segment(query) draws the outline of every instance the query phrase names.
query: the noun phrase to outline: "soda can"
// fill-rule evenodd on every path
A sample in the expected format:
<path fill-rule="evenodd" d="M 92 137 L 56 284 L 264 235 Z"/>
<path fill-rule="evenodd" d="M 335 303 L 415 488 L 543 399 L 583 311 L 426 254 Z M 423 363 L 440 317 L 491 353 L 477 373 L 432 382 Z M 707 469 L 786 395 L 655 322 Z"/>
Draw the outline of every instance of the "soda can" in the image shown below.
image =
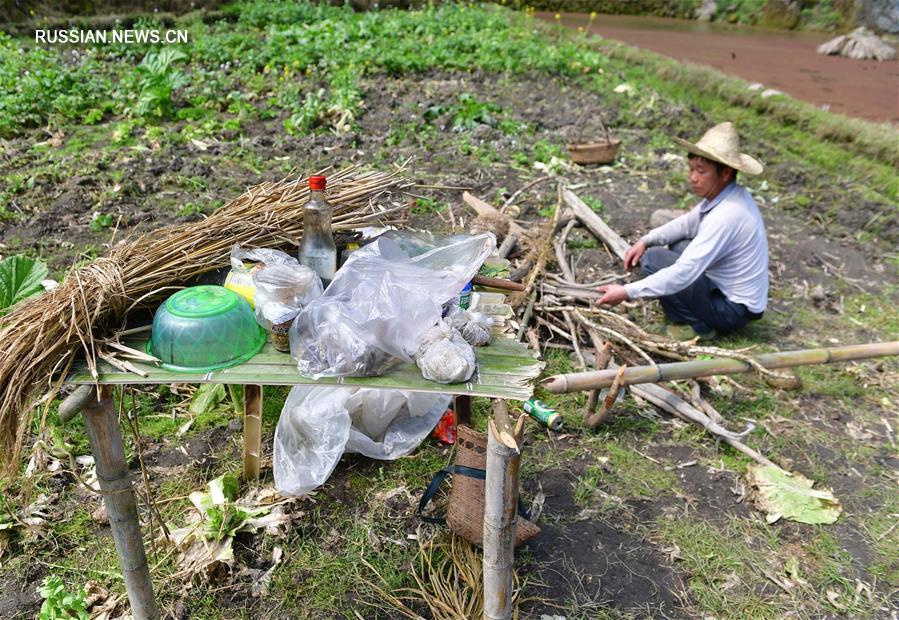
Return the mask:
<path fill-rule="evenodd" d="M 564 421 L 562 416 L 557 412 L 539 400 L 535 399 L 531 399 L 524 402 L 523 408 L 531 417 L 552 430 L 557 431 L 563 427 Z"/>

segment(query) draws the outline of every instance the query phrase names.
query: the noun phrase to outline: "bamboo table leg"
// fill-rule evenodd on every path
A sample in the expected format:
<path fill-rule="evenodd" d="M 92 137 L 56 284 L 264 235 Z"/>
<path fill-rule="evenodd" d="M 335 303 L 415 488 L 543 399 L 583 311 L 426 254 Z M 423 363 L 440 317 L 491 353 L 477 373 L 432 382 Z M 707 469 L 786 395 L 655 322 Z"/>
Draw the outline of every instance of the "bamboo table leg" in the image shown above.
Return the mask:
<path fill-rule="evenodd" d="M 258 480 L 260 476 L 261 442 L 262 424 L 262 410 L 263 388 L 259 385 L 244 385 L 244 392 L 243 467 L 245 481 Z"/>
<path fill-rule="evenodd" d="M 487 428 L 488 444 L 486 464 L 485 497 L 483 540 L 483 572 L 484 606 L 483 619 L 488 620 L 510 620 L 512 613 L 512 589 L 514 561 L 514 546 L 519 488 L 520 453 L 506 446 L 494 433 L 493 428 Z"/>
<path fill-rule="evenodd" d="M 122 437 L 110 386 L 100 386 L 100 399 L 93 398 L 83 409 L 86 432 L 95 461 L 99 485 L 102 492 L 133 616 L 137 620 L 157 620 L 159 615 L 154 596 L 152 583 L 142 538 L 135 499 L 125 457 Z"/>
<path fill-rule="evenodd" d="M 471 396 L 467 395 L 457 395 L 454 400 L 456 425 L 463 424 L 469 426 L 471 425 L 472 407 L 471 400 Z"/>

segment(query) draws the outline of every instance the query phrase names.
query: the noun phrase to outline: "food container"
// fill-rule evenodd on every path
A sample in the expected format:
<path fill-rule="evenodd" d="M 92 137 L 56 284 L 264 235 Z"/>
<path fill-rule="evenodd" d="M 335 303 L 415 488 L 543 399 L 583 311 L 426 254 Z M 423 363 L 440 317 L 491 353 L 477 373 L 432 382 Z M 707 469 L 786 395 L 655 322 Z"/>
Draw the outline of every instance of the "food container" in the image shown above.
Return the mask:
<path fill-rule="evenodd" d="M 290 352 L 289 330 L 294 321 L 295 317 L 293 317 L 286 321 L 279 323 L 272 323 L 269 331 L 273 347 L 281 352 Z"/>

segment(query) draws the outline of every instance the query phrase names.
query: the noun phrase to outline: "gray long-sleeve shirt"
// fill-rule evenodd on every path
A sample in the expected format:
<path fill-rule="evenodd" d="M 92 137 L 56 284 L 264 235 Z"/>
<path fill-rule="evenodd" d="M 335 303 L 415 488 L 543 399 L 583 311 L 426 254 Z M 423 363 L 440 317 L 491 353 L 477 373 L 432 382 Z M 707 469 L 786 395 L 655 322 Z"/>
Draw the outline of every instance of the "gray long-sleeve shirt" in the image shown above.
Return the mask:
<path fill-rule="evenodd" d="M 670 244 L 683 239 L 692 240 L 674 264 L 638 281 L 624 285 L 630 299 L 658 297 L 674 294 L 689 286 L 704 273 L 732 302 L 744 304 L 750 311 L 760 313 L 766 309 L 768 294 L 768 247 L 764 224 L 760 213 L 749 191 L 733 182 L 711 201 L 705 199 L 687 213 L 651 231 L 642 238 L 648 247 Z"/>

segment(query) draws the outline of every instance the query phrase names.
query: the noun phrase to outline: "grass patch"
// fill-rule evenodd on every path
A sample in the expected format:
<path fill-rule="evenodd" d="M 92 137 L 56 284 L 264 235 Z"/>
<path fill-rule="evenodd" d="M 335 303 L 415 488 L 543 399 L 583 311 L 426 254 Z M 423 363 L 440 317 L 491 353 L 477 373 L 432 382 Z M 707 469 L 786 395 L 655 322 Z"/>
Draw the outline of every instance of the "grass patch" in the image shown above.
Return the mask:
<path fill-rule="evenodd" d="M 670 494 L 680 489 L 680 485 L 675 475 L 658 464 L 637 453 L 634 449 L 612 441 L 602 441 L 592 440 L 592 444 L 595 448 L 594 453 L 608 458 L 608 462 L 601 465 L 588 467 L 584 475 L 580 477 L 575 490 L 575 499 L 581 505 L 587 505 L 595 490 L 601 486 L 608 488 L 612 494 L 627 499 L 652 499 L 664 494 Z"/>
<path fill-rule="evenodd" d="M 782 618 L 782 613 L 776 605 L 754 591 L 752 584 L 760 579 L 760 567 L 765 566 L 765 560 L 772 550 L 757 550 L 746 542 L 746 534 L 738 525 L 732 524 L 722 529 L 703 521 L 678 517 L 673 518 L 661 517 L 655 523 L 654 536 L 665 546 L 669 546 L 676 557 L 681 561 L 687 572 L 687 589 L 697 609 L 720 618 Z"/>

